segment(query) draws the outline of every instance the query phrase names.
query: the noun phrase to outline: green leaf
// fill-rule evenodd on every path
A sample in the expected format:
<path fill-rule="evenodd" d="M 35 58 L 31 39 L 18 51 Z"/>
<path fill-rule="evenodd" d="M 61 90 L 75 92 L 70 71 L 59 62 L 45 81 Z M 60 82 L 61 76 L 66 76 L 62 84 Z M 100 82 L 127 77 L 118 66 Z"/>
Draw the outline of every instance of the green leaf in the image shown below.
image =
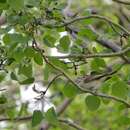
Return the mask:
<path fill-rule="evenodd" d="M 95 20 L 93 19 L 85 19 L 81 21 L 81 24 L 84 25 L 93 24 Z M 86 9 L 85 11 L 84 9 L 83 16 L 88 16 L 92 14 L 90 9 Z"/>
<path fill-rule="evenodd" d="M 49 59 L 51 62 L 53 64 L 63 69 L 63 70 L 67 70 L 67 65 L 62 61 L 56 58 L 49 58 Z"/>
<path fill-rule="evenodd" d="M 26 76 L 27 77 L 32 77 L 32 64 L 27 64 L 29 65 L 24 65 L 19 68 L 19 74 L 22 74 Z"/>
<path fill-rule="evenodd" d="M 102 69 L 106 67 L 106 63 L 105 63 L 104 59 L 100 58 L 94 58 L 91 62 L 91 69 L 94 71 L 96 71 L 100 72 L 101 70 Z"/>
<path fill-rule="evenodd" d="M 6 3 L 7 0 L 0 0 L 0 3 Z"/>
<path fill-rule="evenodd" d="M 110 89 L 111 83 L 106 81 L 104 82 L 103 83 L 101 87 L 100 87 L 102 92 L 104 93 L 108 93 Z"/>
<path fill-rule="evenodd" d="M 52 48 L 52 47 L 56 47 L 55 46 L 56 39 L 52 36 L 48 34 L 47 34 L 43 37 L 43 41 L 45 45 Z"/>
<path fill-rule="evenodd" d="M 64 86 L 63 91 L 62 91 L 64 95 L 70 98 L 71 98 L 75 97 L 78 93 L 78 88 L 75 86 L 69 83 L 69 84 Z"/>
<path fill-rule="evenodd" d="M 8 3 L 11 9 L 18 11 L 18 10 L 22 10 L 24 7 L 24 0 L 8 0 Z"/>
<path fill-rule="evenodd" d="M 25 114 L 23 113 L 26 113 L 27 109 L 27 104 L 26 103 L 22 103 L 20 107 L 20 109 L 17 115 L 19 117 Z"/>
<path fill-rule="evenodd" d="M 1 95 L 0 98 L 0 104 L 5 104 L 7 102 L 7 98 L 3 95 Z"/>
<path fill-rule="evenodd" d="M 91 95 L 87 96 L 85 100 L 87 107 L 90 111 L 94 111 L 98 109 L 100 105 L 100 99 L 96 96 Z"/>
<path fill-rule="evenodd" d="M 126 116 L 122 115 L 124 116 L 120 116 L 118 120 L 117 119 L 117 123 L 121 126 L 124 125 L 125 126 L 130 124 L 130 118 Z"/>
<path fill-rule="evenodd" d="M 24 52 L 27 57 L 32 57 L 30 58 L 34 57 L 35 53 L 34 49 L 31 47 L 27 47 Z"/>
<path fill-rule="evenodd" d="M 39 65 L 43 65 L 43 58 L 41 54 L 39 53 L 35 53 L 34 58 L 35 63 L 37 63 Z"/>
<path fill-rule="evenodd" d="M 18 48 L 14 51 L 13 52 L 13 57 L 17 62 L 21 62 L 24 57 L 24 53 L 22 49 L 23 48 Z"/>
<path fill-rule="evenodd" d="M 69 36 L 63 36 L 60 40 L 60 42 L 57 46 L 57 48 L 59 52 L 63 52 L 64 53 L 69 51 L 70 43 L 70 41 Z"/>
<path fill-rule="evenodd" d="M 113 83 L 111 87 L 112 87 L 112 95 L 119 97 L 124 98 L 127 96 L 128 92 L 128 87 L 126 83 L 122 81 L 115 81 L 117 82 Z"/>
<path fill-rule="evenodd" d="M 14 33 L 12 34 L 5 34 L 3 38 L 3 42 L 6 44 L 17 43 L 27 43 L 29 39 L 28 37 L 24 36 L 21 34 Z"/>
<path fill-rule="evenodd" d="M 71 54 L 82 54 L 82 48 L 76 45 L 72 45 L 72 47 L 70 49 Z"/>
<path fill-rule="evenodd" d="M 16 115 L 16 111 L 15 107 L 11 109 L 7 109 L 6 112 L 9 118 L 12 120 L 14 119 Z"/>
<path fill-rule="evenodd" d="M 22 81 L 19 81 L 19 83 L 23 85 L 28 84 L 30 84 L 34 82 L 34 78 L 32 77 L 27 79 L 26 79 Z"/>
<path fill-rule="evenodd" d="M 43 119 L 43 115 L 41 111 L 40 110 L 36 110 L 33 112 L 32 121 L 32 127 L 34 127 L 41 123 L 41 122 Z"/>
<path fill-rule="evenodd" d="M 49 75 L 50 77 L 51 75 L 54 71 L 54 70 L 50 65 L 46 64 L 43 72 L 44 74 L 44 80 L 48 80 L 49 79 Z"/>
<path fill-rule="evenodd" d="M 6 44 L 10 44 L 8 43 L 12 42 L 12 37 L 11 36 L 13 35 L 8 34 L 4 35 L 3 40 L 3 42 Z"/>
<path fill-rule="evenodd" d="M 57 114 L 56 113 L 53 107 L 51 107 L 45 114 L 45 119 L 51 124 L 55 126 L 59 125 L 58 124 Z"/>
<path fill-rule="evenodd" d="M 1 73 L 0 76 L 0 81 L 1 83 L 4 79 L 6 75 L 5 73 Z"/>
<path fill-rule="evenodd" d="M 25 0 L 25 4 L 26 6 L 32 8 L 30 7 L 34 7 L 39 6 L 40 2 L 40 0 Z"/>
<path fill-rule="evenodd" d="M 87 38 L 90 40 L 96 40 L 97 39 L 97 35 L 90 29 L 84 29 L 80 30 L 80 31 L 78 35 L 82 37 Z"/>
<path fill-rule="evenodd" d="M 1 1 L 0 6 L 0 14 L 2 10 L 7 10 L 8 8 L 8 7 L 7 3 L 2 2 L 4 3 L 2 3 Z"/>

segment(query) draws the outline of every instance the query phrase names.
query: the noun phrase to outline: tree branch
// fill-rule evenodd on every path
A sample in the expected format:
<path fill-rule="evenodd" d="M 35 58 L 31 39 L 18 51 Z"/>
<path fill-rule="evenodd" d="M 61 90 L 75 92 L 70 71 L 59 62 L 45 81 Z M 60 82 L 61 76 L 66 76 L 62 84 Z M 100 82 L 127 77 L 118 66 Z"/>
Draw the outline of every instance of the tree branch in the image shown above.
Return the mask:
<path fill-rule="evenodd" d="M 50 64 L 54 67 L 53 68 L 62 73 L 63 73 L 64 77 L 68 79 L 71 83 L 78 87 L 82 92 L 89 93 L 93 95 L 98 96 L 105 98 L 111 99 L 122 103 L 128 107 L 129 108 L 130 108 L 130 104 L 128 103 L 124 100 L 117 97 L 112 96 L 108 96 L 104 94 L 98 94 L 93 92 L 89 90 L 87 90 L 81 87 L 76 83 L 65 73 L 59 68 L 55 66 L 52 64 Z"/>
<path fill-rule="evenodd" d="M 83 88 L 81 88 L 83 92 L 92 94 L 93 95 L 97 96 L 111 100 L 113 100 L 119 102 L 123 104 L 128 108 L 130 108 L 130 104 L 126 101 L 122 99 L 117 97 L 104 94 L 100 93 L 95 93 L 89 90 L 87 90 Z"/>
<path fill-rule="evenodd" d="M 88 16 L 78 17 L 67 22 L 64 22 L 64 23 L 60 25 L 55 25 L 51 27 L 58 28 L 62 27 L 67 26 L 76 22 L 81 21 L 87 19 L 92 19 L 93 18 L 100 19 L 107 22 L 112 24 L 113 25 L 117 27 L 123 31 L 128 35 L 130 35 L 130 32 L 125 28 L 119 24 L 118 24 L 114 22 L 108 18 L 103 16 L 97 15 L 90 15 Z"/>
<path fill-rule="evenodd" d="M 60 115 L 65 111 L 68 106 L 69 106 L 73 99 L 70 99 L 66 98 L 61 105 L 58 106 L 56 110 L 57 114 Z"/>
<path fill-rule="evenodd" d="M 61 76 L 63 74 L 59 74 L 57 75 L 51 80 L 46 89 L 44 92 L 45 94 L 47 91 L 55 80 Z"/>
<path fill-rule="evenodd" d="M 58 118 L 59 122 L 67 124 L 69 126 L 74 128 L 78 130 L 86 130 L 80 126 L 72 121 L 72 120 L 60 118 L 59 119 Z M 32 119 L 32 116 L 27 116 L 25 117 L 18 117 L 13 119 L 9 118 L 0 118 L 0 122 L 3 121 L 18 121 L 16 122 L 21 121 L 28 121 Z"/>
<path fill-rule="evenodd" d="M 0 26 L 4 25 L 6 22 L 6 17 L 4 16 L 0 16 Z"/>
<path fill-rule="evenodd" d="M 62 123 L 64 123 L 70 126 L 71 127 L 72 127 L 78 130 L 86 130 L 77 124 L 75 123 L 74 122 L 74 121 L 67 119 L 60 118 L 59 121 Z"/>
<path fill-rule="evenodd" d="M 86 54 L 88 55 L 82 54 L 78 54 L 80 55 L 76 54 L 72 55 L 60 56 L 45 56 L 49 58 L 50 57 L 52 57 L 60 59 L 74 58 L 89 58 L 100 57 L 107 58 L 112 57 L 121 56 L 128 52 L 129 50 L 130 52 L 130 47 L 127 48 L 118 52 L 112 53 L 107 53 L 101 54 L 103 53 L 91 54 Z"/>
<path fill-rule="evenodd" d="M 2 118 L 0 118 L 0 122 L 3 121 L 27 121 L 32 119 L 32 116 L 27 116 L 25 117 L 17 117 L 13 119 L 4 117 Z"/>
<path fill-rule="evenodd" d="M 61 115 L 70 104 L 72 101 L 72 99 L 68 99 L 66 98 L 63 102 L 62 104 L 57 107 L 56 111 L 58 115 Z M 4 117 L 2 118 L 0 118 L 0 121 L 27 121 L 32 119 L 32 116 L 28 116 L 24 117 L 17 117 L 13 119 Z M 43 130 L 48 130 L 50 126 L 50 124 L 48 123 L 44 123 L 41 128 L 43 128 Z M 63 122 L 63 121 L 62 120 L 62 122 Z"/>
<path fill-rule="evenodd" d="M 65 78 L 66 78 L 73 84 L 77 87 L 83 92 L 92 94 L 93 95 L 105 98 L 114 100 L 122 103 L 128 107 L 129 108 L 130 108 L 130 104 L 124 100 L 117 97 L 105 95 L 106 94 L 101 94 L 95 93 L 89 90 L 87 90 L 81 87 L 75 82 L 65 73 L 59 68 L 55 66 L 52 64 L 50 65 L 54 66 L 52 67 L 63 74 Z"/>
<path fill-rule="evenodd" d="M 2 89 L 0 89 L 0 91 L 5 91 L 7 89 L 4 88 Z"/>
<path fill-rule="evenodd" d="M 110 49 L 114 52 L 117 52 L 121 50 L 121 47 L 115 43 L 110 40 L 104 38 L 100 38 L 100 37 L 96 39 L 97 42 L 101 44 L 101 45 Z"/>
<path fill-rule="evenodd" d="M 112 0 L 112 1 L 122 4 L 126 5 L 130 5 L 130 2 L 122 0 Z"/>
<path fill-rule="evenodd" d="M 53 68 L 62 74 L 63 74 L 64 77 L 70 81 L 68 82 L 71 82 L 74 86 L 75 84 L 75 87 L 79 88 L 82 92 L 87 93 L 89 93 L 93 95 L 98 96 L 105 98 L 111 99 L 122 103 L 128 107 L 129 108 L 130 108 L 130 104 L 128 103 L 124 100 L 117 97 L 105 95 L 106 94 L 101 94 L 95 93 L 89 90 L 85 89 L 80 86 L 74 81 L 71 79 L 69 75 L 65 73 L 62 69 L 56 66 L 46 59 L 46 58 L 42 52 L 43 52 L 40 48 L 36 48 L 41 52 L 41 54 L 43 57 L 46 63 L 48 64 Z"/>

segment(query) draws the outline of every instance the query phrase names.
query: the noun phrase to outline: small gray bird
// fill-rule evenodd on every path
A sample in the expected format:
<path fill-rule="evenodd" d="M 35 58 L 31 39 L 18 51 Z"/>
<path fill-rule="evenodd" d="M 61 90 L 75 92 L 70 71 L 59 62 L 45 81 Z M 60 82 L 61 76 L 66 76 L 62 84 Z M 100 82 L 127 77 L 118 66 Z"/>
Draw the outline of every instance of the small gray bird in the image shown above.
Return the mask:
<path fill-rule="evenodd" d="M 87 75 L 79 77 L 78 77 L 75 82 L 81 87 L 85 89 L 86 89 L 90 90 L 95 91 L 100 87 L 102 82 L 106 79 L 102 78 L 100 79 L 96 79 L 96 77 L 92 75 Z"/>
<path fill-rule="evenodd" d="M 102 82 L 103 82 L 108 79 L 111 75 L 117 72 L 119 70 L 116 70 L 112 71 L 114 70 L 110 70 L 105 72 L 101 74 L 98 74 L 92 73 L 89 75 L 81 76 L 76 79 L 75 82 L 81 87 L 88 90 L 97 91 L 101 86 Z"/>

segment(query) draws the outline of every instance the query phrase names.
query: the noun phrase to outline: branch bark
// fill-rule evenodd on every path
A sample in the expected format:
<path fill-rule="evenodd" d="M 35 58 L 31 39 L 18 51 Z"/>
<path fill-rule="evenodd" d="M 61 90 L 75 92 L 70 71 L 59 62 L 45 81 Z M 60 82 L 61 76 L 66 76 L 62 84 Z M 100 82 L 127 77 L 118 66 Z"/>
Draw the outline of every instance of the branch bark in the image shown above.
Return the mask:
<path fill-rule="evenodd" d="M 122 4 L 126 5 L 130 5 L 130 2 L 122 0 L 112 0 L 112 1 Z"/>
<path fill-rule="evenodd" d="M 86 130 L 86 129 L 81 127 L 81 126 L 77 124 L 73 121 L 68 119 L 61 118 L 57 119 L 59 120 L 59 122 L 63 123 L 71 127 L 76 129 L 77 130 Z M 24 117 L 19 117 L 12 120 L 11 118 L 0 118 L 0 122 L 3 121 L 28 121 L 32 119 L 32 116 L 28 116 Z M 43 130 L 46 130 L 42 128 L 40 128 Z"/>
<path fill-rule="evenodd" d="M 0 26 L 4 25 L 6 22 L 6 17 L 2 16 L 0 16 Z"/>
<path fill-rule="evenodd" d="M 122 31 L 128 35 L 130 35 L 130 32 L 125 28 L 119 24 L 114 22 L 108 18 L 100 15 L 88 15 L 90 16 L 86 16 L 78 17 L 69 21 L 62 23 L 64 24 L 59 25 L 55 25 L 53 26 L 52 24 L 52 28 L 59 28 L 67 26 L 76 22 L 81 21 L 87 19 L 94 19 L 92 18 L 96 19 L 99 19 L 107 22 L 108 23 L 113 25 L 117 27 L 122 30 Z"/>
<path fill-rule="evenodd" d="M 58 120 L 62 123 L 64 123 L 70 126 L 71 127 L 75 128 L 77 130 L 86 130 L 77 124 L 73 122 L 75 121 L 73 121 L 68 119 L 64 119 L 62 118 Z"/>
<path fill-rule="evenodd" d="M 104 53 L 103 55 L 103 53 L 89 54 L 84 55 L 86 54 L 78 54 L 80 55 L 76 54 L 72 55 L 60 56 L 45 56 L 49 58 L 50 57 L 52 57 L 60 59 L 74 58 L 90 58 L 99 57 L 108 58 L 113 57 L 122 56 L 128 52 L 129 50 L 130 52 L 130 48 L 129 47 L 125 49 L 114 53 Z M 113 49 L 115 50 L 119 50 L 119 48 L 115 48 L 117 49 Z M 109 42 L 107 41 L 102 41 L 105 42 Z M 106 44 L 109 45 L 109 44 L 110 43 Z M 114 47 L 114 44 L 113 45 Z"/>

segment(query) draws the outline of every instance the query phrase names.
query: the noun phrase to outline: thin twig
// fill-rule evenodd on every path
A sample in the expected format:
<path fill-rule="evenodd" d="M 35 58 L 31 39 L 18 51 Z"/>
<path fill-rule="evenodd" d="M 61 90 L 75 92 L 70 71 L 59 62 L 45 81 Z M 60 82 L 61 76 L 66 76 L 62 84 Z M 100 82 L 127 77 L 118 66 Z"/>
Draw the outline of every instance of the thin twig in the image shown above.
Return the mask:
<path fill-rule="evenodd" d="M 128 35 L 130 35 L 130 32 L 125 28 L 119 24 L 114 22 L 111 20 L 109 20 L 111 19 L 103 16 L 97 15 L 88 15 L 90 16 L 86 16 L 78 17 L 67 22 L 64 22 L 64 23 L 60 25 L 55 25 L 51 27 L 57 28 L 64 27 L 64 26 L 68 26 L 69 24 L 73 24 L 73 23 L 87 19 L 92 19 L 93 18 L 100 19 L 107 22 L 112 24 L 117 27 L 123 31 Z"/>
<path fill-rule="evenodd" d="M 65 119 L 61 118 L 61 120 L 59 117 L 58 121 L 59 119 L 59 122 L 64 123 L 78 130 L 86 130 L 80 126 L 72 121 L 72 120 Z M 28 121 L 32 119 L 32 116 L 27 116 L 23 117 L 18 117 L 13 119 L 9 118 L 5 118 L 4 116 L 4 118 L 0 118 L 0 122 L 3 121 L 17 121 L 15 122 L 22 121 Z"/>
<path fill-rule="evenodd" d="M 62 74 L 61 73 L 57 75 L 51 80 L 46 89 L 44 92 L 46 94 L 47 91 L 55 80 L 61 76 Z"/>
<path fill-rule="evenodd" d="M 28 116 L 24 117 L 17 117 L 13 119 L 4 117 L 2 118 L 0 118 L 0 121 L 27 121 L 32 119 L 32 116 Z"/>
<path fill-rule="evenodd" d="M 89 62 L 83 62 L 79 64 L 75 64 L 76 68 L 77 67 L 87 64 Z M 67 68 L 69 69 L 73 69 L 75 67 L 73 66 L 69 67 Z"/>
<path fill-rule="evenodd" d="M 128 52 L 129 50 L 130 52 L 130 47 L 127 48 L 118 52 L 112 53 L 106 53 L 102 54 L 104 53 L 89 54 L 85 55 L 86 54 L 81 54 L 77 55 L 79 54 L 73 54 L 72 56 L 72 54 L 64 56 L 46 56 L 47 58 L 52 57 L 60 59 L 74 58 L 88 58 L 101 57 L 105 58 L 114 57 L 121 56 Z"/>
<path fill-rule="evenodd" d="M 71 80 L 72 83 L 76 85 L 74 86 L 77 86 L 82 92 L 86 93 L 90 93 L 90 94 L 104 98 L 111 99 L 124 104 L 124 106 L 125 104 L 127 108 L 130 108 L 130 105 L 127 101 L 117 97 L 109 95 L 107 95 L 100 93 L 96 93 L 90 90 L 84 89 L 86 88 L 81 87 L 75 83 L 75 82 Z"/>

